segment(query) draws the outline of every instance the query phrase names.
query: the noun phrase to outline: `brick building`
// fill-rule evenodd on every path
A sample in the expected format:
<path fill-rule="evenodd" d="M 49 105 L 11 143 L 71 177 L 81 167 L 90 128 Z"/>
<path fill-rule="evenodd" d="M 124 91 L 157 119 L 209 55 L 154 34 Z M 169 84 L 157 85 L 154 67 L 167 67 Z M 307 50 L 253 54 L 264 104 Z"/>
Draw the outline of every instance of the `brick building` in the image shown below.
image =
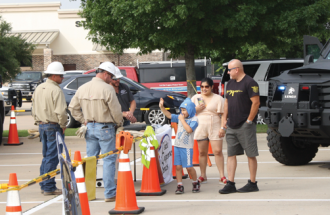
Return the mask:
<path fill-rule="evenodd" d="M 37 47 L 33 54 L 32 61 L 32 68 L 22 67 L 22 70 L 32 70 L 41 71 L 45 70 L 50 62 L 55 61 L 62 62 L 66 70 L 88 70 L 98 66 L 101 62 L 108 61 L 113 61 L 120 66 L 135 66 L 137 62 L 150 61 L 158 61 L 167 60 L 168 53 L 157 50 L 147 55 L 137 55 L 138 49 L 126 49 L 122 55 L 118 55 L 108 51 L 97 44 L 93 44 L 90 40 L 86 39 L 88 32 L 77 24 L 83 20 L 78 14 L 78 10 L 68 10 L 60 9 L 62 3 L 58 2 L 42 3 L 0 4 L 0 16 L 12 25 L 12 34 L 20 34 L 29 42 L 36 43 Z"/>

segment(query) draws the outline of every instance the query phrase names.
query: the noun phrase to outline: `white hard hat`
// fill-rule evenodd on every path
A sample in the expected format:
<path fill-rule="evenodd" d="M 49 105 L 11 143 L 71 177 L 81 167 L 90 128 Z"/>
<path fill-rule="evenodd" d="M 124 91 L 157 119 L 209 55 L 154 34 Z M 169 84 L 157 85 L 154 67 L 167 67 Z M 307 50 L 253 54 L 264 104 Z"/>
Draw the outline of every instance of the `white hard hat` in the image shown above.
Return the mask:
<path fill-rule="evenodd" d="M 51 74 L 64 75 L 65 73 L 64 68 L 62 64 L 63 63 L 57 62 L 53 62 L 49 64 L 46 71 L 45 70 L 44 74 Z"/>
<path fill-rule="evenodd" d="M 123 77 L 123 75 L 121 73 L 119 68 L 117 67 L 115 67 L 116 71 L 115 75 L 116 79 L 119 79 Z"/>
<path fill-rule="evenodd" d="M 115 67 L 116 68 L 111 62 L 103 62 L 103 63 L 99 65 L 98 69 L 101 69 L 109 72 L 114 75 L 115 75 L 116 71 Z"/>

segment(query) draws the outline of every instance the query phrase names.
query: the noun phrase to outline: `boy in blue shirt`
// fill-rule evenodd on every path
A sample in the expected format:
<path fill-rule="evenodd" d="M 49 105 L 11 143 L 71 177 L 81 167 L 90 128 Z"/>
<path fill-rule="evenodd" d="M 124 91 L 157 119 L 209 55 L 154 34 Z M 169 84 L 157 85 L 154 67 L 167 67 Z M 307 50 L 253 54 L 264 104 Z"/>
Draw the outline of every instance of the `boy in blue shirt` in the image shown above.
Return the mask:
<path fill-rule="evenodd" d="M 198 120 L 196 116 L 195 117 L 196 112 L 195 105 L 190 99 L 191 98 L 186 98 L 180 106 L 181 111 L 179 115 L 173 114 L 166 110 L 164 106 L 164 101 L 161 97 L 160 101 L 159 106 L 164 115 L 173 122 L 178 123 L 178 129 L 175 141 L 174 148 L 174 164 L 176 167 L 177 190 L 174 192 L 177 194 L 184 194 L 184 188 L 182 182 L 182 168 L 186 168 L 192 178 L 193 182 L 193 187 L 192 192 L 196 193 L 200 191 L 200 183 L 197 179 L 197 175 L 192 163 L 193 154 L 194 136 L 194 132 L 198 125 Z"/>

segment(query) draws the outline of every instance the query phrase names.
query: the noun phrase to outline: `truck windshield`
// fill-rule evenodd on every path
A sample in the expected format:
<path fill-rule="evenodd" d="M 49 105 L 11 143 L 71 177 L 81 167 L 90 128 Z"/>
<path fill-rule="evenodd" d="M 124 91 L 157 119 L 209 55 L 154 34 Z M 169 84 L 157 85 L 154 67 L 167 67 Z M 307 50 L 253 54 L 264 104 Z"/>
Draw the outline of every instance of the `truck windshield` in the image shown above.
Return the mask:
<path fill-rule="evenodd" d="M 41 78 L 41 71 L 40 73 L 38 72 L 22 72 L 22 73 L 17 75 L 15 78 L 16 81 L 33 80 L 40 80 Z"/>

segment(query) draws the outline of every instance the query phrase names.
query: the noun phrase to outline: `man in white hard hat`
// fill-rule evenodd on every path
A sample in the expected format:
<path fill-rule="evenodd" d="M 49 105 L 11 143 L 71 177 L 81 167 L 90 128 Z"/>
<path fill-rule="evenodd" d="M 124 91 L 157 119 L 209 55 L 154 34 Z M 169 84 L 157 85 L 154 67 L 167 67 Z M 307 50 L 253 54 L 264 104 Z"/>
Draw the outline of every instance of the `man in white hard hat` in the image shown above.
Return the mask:
<path fill-rule="evenodd" d="M 121 111 L 121 107 L 116 96 L 115 90 L 110 84 L 111 80 L 115 73 L 115 66 L 109 62 L 105 62 L 100 65 L 96 71 L 96 76 L 91 81 L 84 84 L 77 90 L 69 105 L 69 109 L 73 118 L 83 124 L 87 125 L 86 137 L 87 157 L 99 155 L 100 151 L 104 153 L 111 151 L 115 149 L 115 128 L 121 126 L 123 118 Z M 106 202 L 111 202 L 115 201 L 116 194 L 115 173 L 116 154 L 103 158 L 103 179 L 105 187 L 104 193 Z"/>
<path fill-rule="evenodd" d="M 124 121 L 123 126 L 130 125 L 131 122 L 134 123 L 138 120 L 134 117 L 134 112 L 136 108 L 136 103 L 132 94 L 129 88 L 126 84 L 122 83 L 120 83 L 120 78 L 124 77 L 123 76 L 120 71 L 118 67 L 116 67 L 115 77 L 112 78 L 111 84 L 114 88 L 116 92 L 116 95 L 121 106 L 122 110 L 122 114 L 124 118 Z"/>
<path fill-rule="evenodd" d="M 45 72 L 47 78 L 46 82 L 39 85 L 34 92 L 32 103 L 32 115 L 34 118 L 36 124 L 39 124 L 39 130 L 42 147 L 43 160 L 40 169 L 40 176 L 51 171 L 55 170 L 59 162 L 56 141 L 56 132 L 59 132 L 64 139 L 64 133 L 67 122 L 67 114 L 66 112 L 67 106 L 63 92 L 59 86 L 62 82 L 64 73 L 65 74 L 63 66 L 60 62 L 51 62 L 48 66 Z M 51 179 L 40 183 L 41 191 L 44 195 L 58 195 L 62 194 L 62 190 L 57 188 L 56 185 L 55 178 Z"/>

